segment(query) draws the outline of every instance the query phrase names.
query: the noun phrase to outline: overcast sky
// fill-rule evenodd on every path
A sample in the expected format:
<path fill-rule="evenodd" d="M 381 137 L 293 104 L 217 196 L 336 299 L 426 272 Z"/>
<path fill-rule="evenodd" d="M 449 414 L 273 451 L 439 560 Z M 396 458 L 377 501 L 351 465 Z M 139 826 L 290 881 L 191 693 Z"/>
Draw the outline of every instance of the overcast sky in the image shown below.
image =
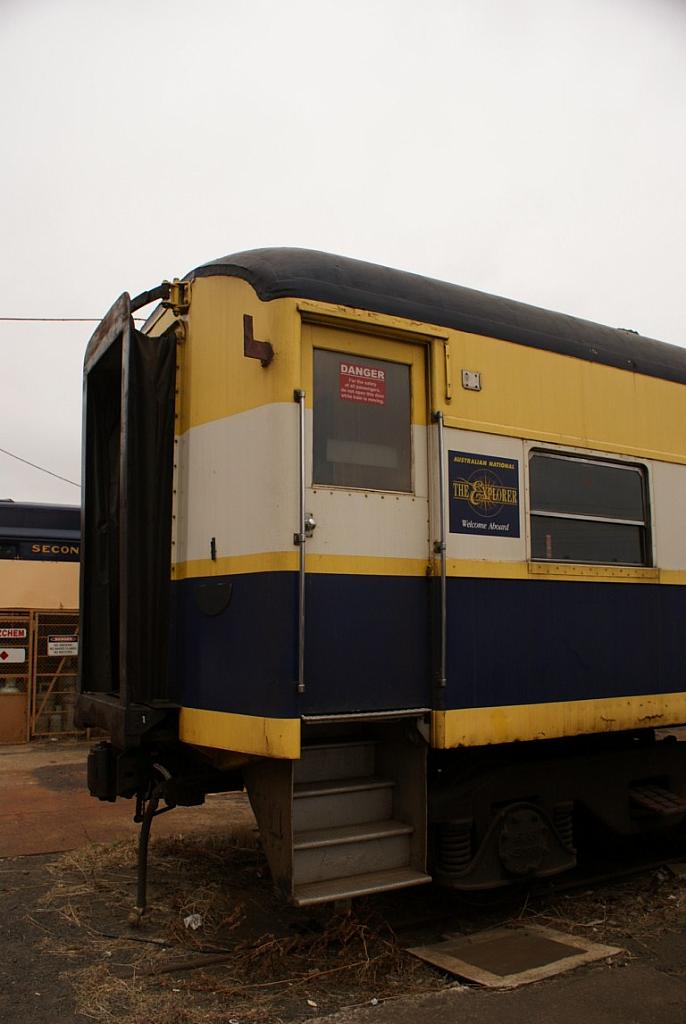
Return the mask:
<path fill-rule="evenodd" d="M 122 290 L 136 293 L 226 253 L 267 245 L 305 246 L 392 265 L 686 345 L 683 284 L 686 278 L 686 0 L 247 0 L 0 0 L 0 89 L 3 97 L 0 172 L 0 316 L 102 316 Z M 0 446 L 78 483 L 80 472 L 81 362 L 92 324 L 0 323 Z M 0 498 L 79 503 L 79 490 L 0 454 Z"/>

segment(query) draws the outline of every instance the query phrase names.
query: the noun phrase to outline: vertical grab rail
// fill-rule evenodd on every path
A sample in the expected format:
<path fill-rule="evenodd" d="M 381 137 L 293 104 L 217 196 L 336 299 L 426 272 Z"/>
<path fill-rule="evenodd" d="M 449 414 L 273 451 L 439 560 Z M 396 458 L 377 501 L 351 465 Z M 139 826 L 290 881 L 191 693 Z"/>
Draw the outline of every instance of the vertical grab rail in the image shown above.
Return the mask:
<path fill-rule="evenodd" d="M 440 411 L 434 413 L 434 419 L 437 425 L 439 470 L 438 476 L 439 492 L 439 540 L 434 543 L 434 552 L 440 555 L 440 645 L 438 679 L 439 687 L 444 688 L 447 684 L 447 572 L 445 504 L 446 477 L 444 443 L 444 415 Z"/>
<path fill-rule="evenodd" d="M 294 534 L 294 542 L 299 548 L 298 621 L 298 670 L 297 693 L 302 695 L 305 691 L 304 671 L 305 653 L 305 548 L 307 535 L 305 521 L 306 517 L 305 504 L 306 478 L 305 424 L 305 391 L 297 388 L 294 392 L 294 399 L 299 405 L 299 527 L 298 532 Z"/>

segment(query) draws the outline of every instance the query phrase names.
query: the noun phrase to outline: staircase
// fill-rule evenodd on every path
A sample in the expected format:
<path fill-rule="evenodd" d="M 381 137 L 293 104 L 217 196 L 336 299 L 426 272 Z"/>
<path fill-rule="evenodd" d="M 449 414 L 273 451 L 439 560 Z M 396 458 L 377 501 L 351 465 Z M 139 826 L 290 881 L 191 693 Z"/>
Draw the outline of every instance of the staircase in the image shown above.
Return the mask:
<path fill-rule="evenodd" d="M 299 906 L 338 900 L 425 883 L 432 879 L 425 872 L 424 773 L 416 770 L 412 784 L 421 791 L 409 796 L 404 791 L 412 774 L 404 771 L 401 763 L 393 770 L 397 756 L 382 743 L 371 741 L 350 741 L 303 746 L 301 760 L 294 762 L 292 797 L 292 878 L 291 901 Z M 380 761 L 387 770 L 378 772 Z M 414 805 L 418 813 L 407 812 Z"/>

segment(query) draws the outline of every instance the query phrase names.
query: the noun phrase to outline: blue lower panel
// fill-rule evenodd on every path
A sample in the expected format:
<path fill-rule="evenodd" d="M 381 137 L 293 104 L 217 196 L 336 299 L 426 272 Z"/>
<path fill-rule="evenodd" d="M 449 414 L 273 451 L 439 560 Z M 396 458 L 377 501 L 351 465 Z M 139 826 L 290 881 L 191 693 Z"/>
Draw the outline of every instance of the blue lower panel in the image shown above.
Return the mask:
<path fill-rule="evenodd" d="M 448 582 L 448 708 L 483 707 L 675 692 L 686 689 L 686 587 L 643 584 L 453 579 Z"/>
<path fill-rule="evenodd" d="M 175 582 L 172 587 L 174 615 L 172 662 L 175 668 L 175 695 L 186 706 L 270 717 L 286 717 L 431 706 L 430 581 L 423 578 L 311 574 L 307 579 L 306 693 L 297 697 L 297 574 L 280 572 Z M 448 681 L 443 708 L 485 707 L 676 692 L 686 689 L 686 588 L 665 585 L 469 579 L 448 580 Z"/>
<path fill-rule="evenodd" d="M 353 712 L 421 707 L 430 707 L 429 581 L 425 578 L 311 574 L 307 579 L 306 691 L 302 705 L 303 713 Z"/>
<path fill-rule="evenodd" d="M 173 693 L 182 706 L 268 717 L 293 717 L 297 715 L 295 684 L 297 669 L 297 576 L 292 573 L 256 573 L 214 578 L 177 581 L 172 584 L 172 662 L 174 679 Z"/>
<path fill-rule="evenodd" d="M 302 713 L 337 713 L 428 706 L 428 584 L 425 579 L 313 574 L 307 577 L 306 693 L 297 698 L 297 574 L 280 572 L 181 581 L 172 584 L 174 693 L 183 706 L 269 717 L 292 717 Z M 222 608 L 223 590 L 231 585 L 230 601 Z"/>

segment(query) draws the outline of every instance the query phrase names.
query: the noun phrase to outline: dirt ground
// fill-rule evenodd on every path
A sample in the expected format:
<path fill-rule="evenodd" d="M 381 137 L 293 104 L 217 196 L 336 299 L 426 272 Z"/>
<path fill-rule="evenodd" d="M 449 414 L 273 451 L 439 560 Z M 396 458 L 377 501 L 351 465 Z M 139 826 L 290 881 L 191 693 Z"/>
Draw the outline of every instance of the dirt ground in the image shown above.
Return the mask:
<path fill-rule="evenodd" d="M 26 744 L 15 746 L 0 746 L 0 858 L 67 851 L 92 843 L 108 842 L 136 835 L 139 829 L 132 821 L 132 801 L 101 802 L 90 797 L 86 784 L 86 760 L 91 744 L 71 741 Z M 172 815 L 161 816 L 155 827 L 157 835 L 221 828 L 223 801 L 228 801 L 227 808 L 231 808 L 230 797 L 217 797 L 216 802 L 197 808 L 179 809 Z"/>
<path fill-rule="evenodd" d="M 409 997 L 442 992 L 461 983 L 407 954 L 404 948 L 459 932 L 467 934 L 491 926 L 533 921 L 625 949 L 624 954 L 595 971 L 615 970 L 627 963 L 659 964 L 664 976 L 686 981 L 686 867 L 678 862 L 618 883 L 559 893 L 550 888 L 465 899 L 428 887 L 355 901 L 350 915 L 328 907 L 301 910 L 285 907 L 274 895 L 247 800 L 240 794 L 209 798 L 204 808 L 165 814 L 154 825 L 149 877 L 151 910 L 140 929 L 130 927 L 129 916 L 135 899 L 135 836 L 110 836 L 105 843 L 73 841 L 69 852 L 6 857 L 0 860 L 0 1019 L 5 1024 L 69 1024 L 88 1021 L 139 1024 L 240 1024 L 254 1021 L 290 1024 L 343 1011 L 347 1017 L 365 1008 L 405 1006 Z M 67 807 L 72 788 L 83 783 L 81 769 L 35 762 L 27 769 L 38 789 L 53 786 L 54 806 Z M 82 809 L 74 822 L 73 836 L 91 831 Z M 0 795 L 10 787 L 0 758 Z M 119 829 L 119 803 L 110 826 Z M 116 809 L 93 801 L 96 808 Z"/>

